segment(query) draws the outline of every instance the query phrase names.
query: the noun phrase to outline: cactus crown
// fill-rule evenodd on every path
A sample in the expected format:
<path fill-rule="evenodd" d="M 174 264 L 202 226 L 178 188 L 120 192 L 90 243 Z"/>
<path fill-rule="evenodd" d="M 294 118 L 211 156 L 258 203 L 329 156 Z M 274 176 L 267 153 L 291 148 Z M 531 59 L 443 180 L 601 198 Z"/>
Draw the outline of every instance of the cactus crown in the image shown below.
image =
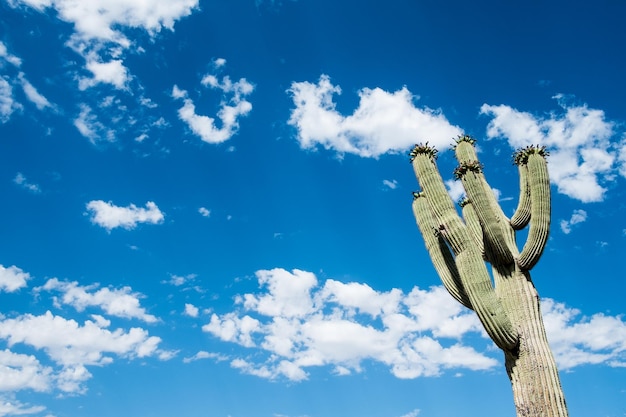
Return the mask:
<path fill-rule="evenodd" d="M 461 163 L 458 167 L 454 169 L 453 174 L 455 179 L 459 180 L 468 172 L 481 173 L 483 169 L 483 165 L 478 161 L 470 161 Z"/>
<path fill-rule="evenodd" d="M 469 135 L 464 134 L 466 135 L 460 135 L 456 138 L 454 139 L 456 143 L 452 146 L 453 150 L 461 143 L 466 142 L 473 146 L 476 142 L 476 139 Z"/>
<path fill-rule="evenodd" d="M 525 165 L 528 161 L 529 156 L 533 154 L 537 154 L 546 157 L 550 154 L 549 153 L 546 148 L 546 146 L 534 145 L 530 145 L 523 148 L 518 149 L 513 155 L 513 163 L 516 165 Z"/>
<path fill-rule="evenodd" d="M 409 154 L 410 162 L 413 162 L 417 155 L 424 154 L 429 156 L 433 161 L 437 159 L 438 150 L 434 146 L 430 146 L 427 142 L 423 144 L 421 143 L 415 145 Z"/>

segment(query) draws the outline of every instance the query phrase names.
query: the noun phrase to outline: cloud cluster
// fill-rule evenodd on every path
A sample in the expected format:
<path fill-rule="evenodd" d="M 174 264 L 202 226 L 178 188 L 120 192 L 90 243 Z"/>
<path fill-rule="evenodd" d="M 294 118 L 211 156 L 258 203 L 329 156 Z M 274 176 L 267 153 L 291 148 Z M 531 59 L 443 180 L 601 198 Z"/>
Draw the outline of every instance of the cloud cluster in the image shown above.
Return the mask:
<path fill-rule="evenodd" d="M 491 344 L 474 314 L 463 308 L 440 286 L 425 290 L 415 287 L 408 295 L 397 289 L 381 293 L 362 283 L 344 283 L 330 279 L 321 285 L 313 273 L 299 270 L 289 271 L 278 269 L 257 271 L 260 291 L 236 297 L 237 310 L 223 314 L 213 314 L 203 330 L 224 341 L 235 343 L 253 352 L 249 356 L 231 357 L 231 366 L 242 372 L 269 379 L 284 378 L 296 381 L 308 378 L 307 367 L 331 366 L 337 376 L 361 371 L 363 361 L 374 361 L 387 365 L 397 378 L 413 378 L 438 375 L 447 369 L 485 370 L 497 366 L 497 360 L 467 344 L 462 340 L 472 334 L 484 338 L 484 352 L 489 352 Z M 626 347 L 626 323 L 619 317 L 595 315 L 590 319 L 575 320 L 578 311 L 547 299 L 543 305 L 547 331 L 560 367 L 565 369 L 588 363 L 604 363 L 610 366 L 624 366 Z"/>
<path fill-rule="evenodd" d="M 91 216 L 92 223 L 101 226 L 109 231 L 120 226 L 128 231 L 134 228 L 140 223 L 157 224 L 162 223 L 164 219 L 164 215 L 155 203 L 150 201 L 146 203 L 146 208 L 140 208 L 132 204 L 126 207 L 115 206 L 110 202 L 105 202 L 101 200 L 94 200 L 87 203 L 86 207 Z"/>
<path fill-rule="evenodd" d="M 0 392 L 4 393 L 0 398 L 0 415 L 16 414 L 28 414 L 41 411 L 42 407 L 32 407 L 22 404 L 11 397 L 14 393 L 24 390 L 43 392 L 59 391 L 71 394 L 83 393 L 86 389 L 85 382 L 92 377 L 87 367 L 109 365 L 117 357 L 132 359 L 136 358 L 157 357 L 164 360 L 172 357 L 173 353 L 159 348 L 161 338 L 149 335 L 148 331 L 139 327 L 110 329 L 111 321 L 103 315 L 93 314 L 82 323 L 47 311 L 41 315 L 21 314 L 14 317 L 0 316 L 0 339 L 6 343 L 7 348 L 0 350 Z M 137 319 L 152 323 L 157 321 L 156 317 L 146 314 L 144 309 L 139 306 L 138 297 L 130 288 L 94 290 L 96 286 L 86 287 L 73 282 L 62 282 L 54 278 L 47 281 L 45 285 L 34 290 L 39 300 L 43 291 L 57 291 L 63 295 L 54 301 L 56 305 L 67 304 L 81 311 L 88 307 L 99 307 L 109 316 Z M 10 292 L 26 286 L 31 276 L 15 266 L 8 268 L 0 267 L 0 286 Z"/>
<path fill-rule="evenodd" d="M 473 314 L 463 309 L 440 286 L 427 291 L 416 288 L 407 295 L 396 289 L 386 292 L 377 292 L 365 284 L 347 283 L 331 280 L 320 286 L 315 275 L 309 272 L 297 270 L 274 269 L 256 272 L 261 290 L 258 294 L 245 294 L 237 299 L 240 310 L 221 315 L 213 314 L 203 330 L 221 339 L 266 353 L 265 360 L 238 357 L 231 360 L 231 366 L 244 372 L 271 379 L 284 378 L 295 381 L 307 378 L 307 368 L 326 365 L 333 367 L 336 374 L 343 375 L 360 371 L 363 361 L 375 361 L 383 363 L 399 378 L 412 378 L 437 375 L 447 368 L 489 369 L 497 364 L 495 360 L 462 343 L 461 338 L 468 332 L 481 333 L 480 324 Z"/>
<path fill-rule="evenodd" d="M 556 98 L 562 110 L 562 113 L 552 113 L 543 117 L 520 111 L 506 105 L 491 105 L 483 104 L 480 113 L 492 117 L 487 128 L 487 137 L 492 138 L 505 138 L 512 148 L 518 148 L 534 144 L 547 146 L 550 152 L 549 161 L 550 180 L 557 186 L 560 193 L 583 202 L 595 202 L 603 200 L 607 189 L 604 184 L 613 180 L 616 173 L 625 171 L 624 162 L 620 155 L 626 155 L 626 144 L 616 144 L 610 140 L 616 133 L 614 123 L 607 121 L 603 111 L 590 108 L 586 105 L 569 105 L 563 96 L 559 95 Z"/>
<path fill-rule="evenodd" d="M 377 157 L 386 153 L 404 152 L 414 143 L 427 141 L 437 147 L 449 146 L 453 138 L 462 132 L 459 127 L 451 125 L 441 112 L 426 108 L 419 108 L 414 105 L 415 98 L 406 87 L 392 93 L 376 88 L 372 89 L 364 88 L 359 91 L 359 107 L 350 116 L 344 116 L 337 111 L 333 96 L 341 93 L 341 88 L 332 84 L 328 75 L 322 75 L 317 83 L 305 82 L 293 82 L 288 92 L 292 97 L 295 106 L 290 115 L 289 124 L 297 128 L 297 138 L 302 148 L 310 149 L 320 145 L 327 149 L 331 149 L 341 153 L 350 153 L 365 157 Z"/>
<path fill-rule="evenodd" d="M 186 123 L 190 130 L 204 141 L 210 143 L 221 143 L 231 138 L 239 130 L 239 118 L 247 115 L 252 109 L 252 104 L 246 99 L 254 90 L 254 86 L 243 77 L 234 83 L 229 76 L 222 77 L 221 81 L 214 74 L 206 74 L 201 81 L 202 86 L 221 91 L 222 96 L 217 114 L 222 127 L 217 127 L 215 118 L 204 115 L 197 114 L 195 104 L 188 95 L 187 91 L 180 89 L 176 84 L 172 90 L 172 98 L 183 100 L 183 105 L 178 111 L 179 119 Z M 227 62 L 223 59 L 219 59 L 214 62 L 216 67 L 222 67 Z"/>
<path fill-rule="evenodd" d="M 82 90 L 100 83 L 108 83 L 120 89 L 124 88 L 130 76 L 120 57 L 123 51 L 132 46 L 131 40 L 123 33 L 124 29 L 132 28 L 143 29 L 152 37 L 163 29 L 173 30 L 176 21 L 191 14 L 198 6 L 198 0 L 170 0 L 166 2 L 159 0 L 131 0 L 127 1 L 105 0 L 76 1 L 72 0 L 9 0 L 10 6 L 26 5 L 41 12 L 49 8 L 55 9 L 57 18 L 73 25 L 75 31 L 67 43 L 85 58 L 87 70 L 92 74 L 92 78 L 81 78 L 79 83 Z M 2 48 L 0 48 L 0 56 L 2 56 Z"/>
<path fill-rule="evenodd" d="M 571 232 L 573 226 L 577 224 L 585 222 L 587 219 L 587 212 L 584 210 L 578 209 L 580 210 L 574 210 L 570 219 L 568 220 L 560 220 L 560 226 L 563 233 L 568 234 Z"/>

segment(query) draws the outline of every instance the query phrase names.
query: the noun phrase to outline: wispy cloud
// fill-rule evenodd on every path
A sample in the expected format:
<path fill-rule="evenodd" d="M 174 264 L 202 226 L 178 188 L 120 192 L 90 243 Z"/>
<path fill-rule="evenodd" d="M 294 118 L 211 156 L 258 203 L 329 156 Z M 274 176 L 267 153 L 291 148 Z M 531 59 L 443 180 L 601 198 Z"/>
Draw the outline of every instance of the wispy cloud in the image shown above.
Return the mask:
<path fill-rule="evenodd" d="M 49 8 L 54 9 L 58 19 L 72 24 L 74 31 L 67 44 L 85 57 L 87 70 L 92 74 L 92 78 L 80 78 L 80 87 L 84 89 L 100 83 L 106 83 L 118 88 L 124 88 L 129 77 L 127 69 L 124 65 L 121 56 L 125 50 L 132 46 L 132 40 L 123 33 L 128 29 L 142 29 L 151 36 L 156 36 L 162 29 L 173 30 L 176 21 L 191 14 L 194 9 L 198 8 L 198 0 L 169 0 L 166 4 L 159 0 L 148 0 L 140 2 L 126 1 L 93 0 L 88 2 L 78 2 L 71 0 L 42 1 L 38 0 L 13 0 L 8 3 L 14 7 L 22 3 L 42 12 Z M 0 57 L 3 50 L 0 46 Z"/>
<path fill-rule="evenodd" d="M 395 189 L 398 187 L 398 183 L 397 180 L 393 179 L 395 180 L 383 180 L 383 185 L 389 189 Z"/>
<path fill-rule="evenodd" d="M 204 207 L 200 207 L 198 210 L 199 213 L 204 217 L 210 217 L 211 211 L 208 209 Z"/>
<path fill-rule="evenodd" d="M 254 86 L 243 77 L 234 83 L 227 75 L 220 79 L 214 74 L 206 74 L 201 81 L 202 86 L 221 91 L 222 95 L 220 103 L 220 108 L 216 114 L 222 126 L 217 127 L 215 118 L 204 115 L 197 114 L 195 104 L 189 97 L 187 91 L 181 89 L 175 85 L 171 94 L 173 98 L 183 100 L 183 105 L 178 111 L 179 118 L 188 125 L 192 132 L 208 143 L 221 143 L 230 139 L 239 130 L 239 118 L 247 115 L 252 109 L 252 104 L 245 98 L 254 91 Z M 225 65 L 225 59 L 219 66 Z"/>
<path fill-rule="evenodd" d="M 109 202 L 105 202 L 101 200 L 95 200 L 87 203 L 86 207 L 91 216 L 91 222 L 104 228 L 109 231 L 119 227 L 129 230 L 133 229 L 140 223 L 157 224 L 162 223 L 164 219 L 164 215 L 155 203 L 150 201 L 146 203 L 146 208 L 141 208 L 131 204 L 125 207 L 116 206 Z"/>
<path fill-rule="evenodd" d="M 41 192 L 39 185 L 29 182 L 25 176 L 20 172 L 18 172 L 13 180 L 14 183 L 27 190 L 33 193 L 37 194 Z"/>
<path fill-rule="evenodd" d="M 10 63 L 16 67 L 20 67 L 22 62 L 20 58 L 14 55 L 10 54 L 4 42 L 0 41 L 0 58 Z"/>
<path fill-rule="evenodd" d="M 506 105 L 491 105 L 483 104 L 480 113 L 492 117 L 487 129 L 487 135 L 491 138 L 505 138 L 512 148 L 517 148 L 535 144 L 547 146 L 550 152 L 549 161 L 550 180 L 557 186 L 560 193 L 583 202 L 595 202 L 603 200 L 607 189 L 602 183 L 613 181 L 617 172 L 626 173 L 621 155 L 611 140 L 616 134 L 616 126 L 613 122 L 606 120 L 605 113 L 601 110 L 590 108 L 586 105 L 569 105 L 564 96 L 554 96 L 562 109 L 561 113 L 553 113 L 543 117 L 520 111 Z"/>
<path fill-rule="evenodd" d="M 27 98 L 33 103 L 34 103 L 39 110 L 42 110 L 46 108 L 53 108 L 52 104 L 47 100 L 47 98 L 40 94 L 37 90 L 25 77 L 23 73 L 20 73 L 18 78 L 22 86 L 24 92 Z"/>
<path fill-rule="evenodd" d="M 404 152 L 414 143 L 428 141 L 438 147 L 449 146 L 453 138 L 462 132 L 459 127 L 451 125 L 441 112 L 427 108 L 419 108 L 414 105 L 416 97 L 405 87 L 392 93 L 376 88 L 363 88 L 358 93 L 360 100 L 358 108 L 350 115 L 345 116 L 338 112 L 333 97 L 341 93 L 341 88 L 332 84 L 329 76 L 323 74 L 317 83 L 306 82 L 293 82 L 288 92 L 291 96 L 296 107 L 291 112 L 289 123 L 297 129 L 297 139 L 303 149 L 313 149 L 319 145 L 340 153 L 350 153 L 365 157 L 378 157 L 382 154 Z"/>
<path fill-rule="evenodd" d="M 7 122 L 14 111 L 22 109 L 22 105 L 15 101 L 13 94 L 13 90 L 11 86 L 8 81 L 4 78 L 0 76 L 0 121 L 3 123 Z"/>
<path fill-rule="evenodd" d="M 587 211 L 580 209 L 573 211 L 571 218 L 568 220 L 560 220 L 560 226 L 563 233 L 568 234 L 572 231 L 572 226 L 587 221 Z"/>

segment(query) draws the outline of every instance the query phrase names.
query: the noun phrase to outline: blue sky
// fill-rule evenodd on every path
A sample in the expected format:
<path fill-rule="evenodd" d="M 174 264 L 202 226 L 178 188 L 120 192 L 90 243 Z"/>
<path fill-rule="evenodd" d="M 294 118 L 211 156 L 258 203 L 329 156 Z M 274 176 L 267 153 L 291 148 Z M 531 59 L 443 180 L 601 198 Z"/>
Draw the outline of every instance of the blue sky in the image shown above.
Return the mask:
<path fill-rule="evenodd" d="M 477 319 L 445 293 L 430 262 L 409 207 L 417 184 L 406 154 L 414 143 L 428 141 L 440 149 L 439 165 L 455 200 L 462 192 L 452 178 L 454 158 L 447 150 L 456 134 L 467 133 L 478 138 L 479 155 L 505 213 L 511 214 L 517 202 L 518 178 L 510 157 L 513 149 L 531 144 L 547 145 L 553 196 L 552 229 L 546 252 L 532 272 L 572 416 L 626 416 L 626 328 L 622 255 L 625 244 L 626 153 L 623 4 L 619 2 L 527 2 L 523 6 L 499 2 L 370 1 L 158 0 L 0 0 L 0 318 L 0 415 L 65 416 L 308 417 L 335 416 L 383 417 L 515 415 L 502 356 L 482 330 Z"/>

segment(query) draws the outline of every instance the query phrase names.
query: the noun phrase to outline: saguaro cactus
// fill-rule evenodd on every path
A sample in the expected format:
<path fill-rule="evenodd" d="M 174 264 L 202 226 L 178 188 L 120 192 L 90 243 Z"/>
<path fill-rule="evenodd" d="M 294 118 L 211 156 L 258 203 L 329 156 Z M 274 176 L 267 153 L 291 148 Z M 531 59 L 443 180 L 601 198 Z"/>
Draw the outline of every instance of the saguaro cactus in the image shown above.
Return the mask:
<path fill-rule="evenodd" d="M 484 176 L 482 164 L 478 161 L 472 137 L 464 135 L 457 138 L 454 148 L 459 165 L 454 172 L 455 177 L 463 183 L 467 198 L 461 203 L 462 217 L 458 213 L 449 195 L 436 165 L 437 150 L 427 144 L 416 145 L 410 153 L 410 159 L 422 191 L 414 193 L 413 212 L 434 266 L 448 292 L 463 305 L 475 311 L 489 336 L 504 353 L 506 369 L 511 382 L 516 410 L 519 417 L 560 416 L 568 415 L 555 361 L 547 340 L 540 309 L 538 294 L 531 280 L 529 272 L 539 259 L 546 245 L 550 223 L 550 186 L 548 177 L 545 147 L 530 146 L 515 152 L 514 161 L 519 168 L 520 184 L 520 195 L 518 207 L 510 219 L 505 216 Z M 516 243 L 515 231 L 529 227 L 527 240 L 520 253 Z M 492 279 L 486 264 L 491 263 Z"/>

